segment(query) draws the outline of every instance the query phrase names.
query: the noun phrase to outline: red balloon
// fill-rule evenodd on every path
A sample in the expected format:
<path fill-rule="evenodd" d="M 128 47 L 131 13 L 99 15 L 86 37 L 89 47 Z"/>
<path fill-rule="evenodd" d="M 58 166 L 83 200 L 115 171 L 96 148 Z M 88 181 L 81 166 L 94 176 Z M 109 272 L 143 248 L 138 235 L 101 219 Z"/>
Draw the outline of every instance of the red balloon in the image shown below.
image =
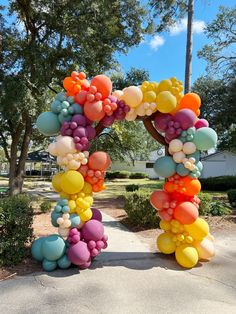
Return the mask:
<path fill-rule="evenodd" d="M 162 190 L 157 190 L 153 192 L 150 197 L 150 202 L 153 207 L 158 210 L 162 210 L 164 204 L 170 201 L 170 199 L 169 194 Z"/>
<path fill-rule="evenodd" d="M 103 118 L 105 114 L 103 110 L 103 108 L 102 101 L 95 101 L 91 102 L 87 101 L 84 105 L 84 112 L 87 118 L 91 120 L 92 121 L 99 121 Z"/>
<path fill-rule="evenodd" d="M 195 205 L 194 205 L 190 202 L 180 202 L 182 203 L 178 204 L 174 210 L 174 218 L 180 222 L 182 224 L 192 224 L 197 219 L 199 214 L 198 211 L 198 210 Z"/>
<path fill-rule="evenodd" d="M 107 97 L 111 94 L 112 88 L 112 83 L 109 77 L 108 77 L 104 75 L 98 75 L 94 77 L 91 82 L 91 86 L 96 86 L 98 92 L 102 94 L 102 98 L 106 98 Z"/>
<path fill-rule="evenodd" d="M 90 169 L 103 171 L 107 170 L 110 166 L 111 161 L 109 156 L 107 153 L 100 151 L 96 151 L 98 152 L 95 152 L 91 155 L 90 156 L 88 161 L 88 165 Z"/>

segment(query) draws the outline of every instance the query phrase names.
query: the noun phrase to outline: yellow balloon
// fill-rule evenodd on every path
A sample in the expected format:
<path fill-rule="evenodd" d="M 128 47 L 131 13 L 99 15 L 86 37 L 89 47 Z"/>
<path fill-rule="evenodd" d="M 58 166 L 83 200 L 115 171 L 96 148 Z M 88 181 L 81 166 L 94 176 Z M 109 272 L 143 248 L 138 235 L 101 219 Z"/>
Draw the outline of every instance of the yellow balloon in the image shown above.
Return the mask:
<path fill-rule="evenodd" d="M 158 88 L 158 92 L 167 91 L 171 89 L 172 85 L 172 84 L 171 80 L 167 79 L 166 79 L 164 80 L 163 80 L 159 83 Z"/>
<path fill-rule="evenodd" d="M 63 174 L 64 173 L 59 173 L 55 174 L 52 178 L 52 185 L 55 190 L 55 191 L 60 192 L 62 191 L 61 186 L 61 178 Z"/>
<path fill-rule="evenodd" d="M 68 205 L 70 209 L 70 213 L 74 213 L 76 208 L 76 202 L 73 200 L 69 200 L 68 203 Z"/>
<path fill-rule="evenodd" d="M 69 170 L 64 173 L 61 178 L 61 187 L 63 191 L 64 192 L 70 194 L 75 194 L 79 192 L 83 189 L 84 183 L 84 179 L 82 175 L 78 172 L 74 170 Z"/>
<path fill-rule="evenodd" d="M 175 242 L 172 239 L 172 238 L 171 234 L 165 232 L 165 233 L 160 234 L 157 239 L 157 246 L 160 251 L 161 252 L 165 254 L 171 254 L 175 252 L 176 246 Z"/>
<path fill-rule="evenodd" d="M 169 91 L 161 91 L 157 96 L 156 101 L 157 105 L 157 109 L 162 113 L 168 113 L 172 112 L 175 108 L 177 104 L 177 102 L 176 97 L 172 95 Z"/>
<path fill-rule="evenodd" d="M 122 101 L 123 99 L 129 107 L 134 108 L 136 107 L 142 102 L 143 94 L 140 88 L 136 86 L 129 86 L 123 90 L 123 94 L 121 97 Z"/>
<path fill-rule="evenodd" d="M 215 255 L 215 249 L 212 241 L 210 240 L 206 237 L 200 242 L 195 242 L 194 245 L 198 252 L 199 258 L 202 259 L 209 259 Z"/>
<path fill-rule="evenodd" d="M 148 92 L 144 92 L 143 97 L 143 102 L 146 102 L 150 103 L 155 102 L 156 98 L 156 93 L 153 91 L 146 91 Z"/>
<path fill-rule="evenodd" d="M 81 213 L 80 214 L 80 219 L 85 222 L 91 219 L 92 218 L 92 214 L 93 214 L 91 209 L 88 209 L 86 210 Z"/>
<path fill-rule="evenodd" d="M 160 227 L 161 229 L 166 231 L 171 230 L 171 224 L 170 223 L 163 220 L 161 220 L 160 223 Z"/>
<path fill-rule="evenodd" d="M 208 235 L 209 231 L 209 226 L 207 222 L 203 219 L 201 218 L 197 218 L 193 224 L 185 225 L 184 224 L 184 228 L 189 234 L 191 236 L 196 240 L 200 241 Z"/>
<path fill-rule="evenodd" d="M 93 203 L 93 197 L 91 196 L 84 196 L 86 197 L 81 197 L 77 198 L 76 203 L 76 204 L 78 208 L 78 210 L 82 209 L 83 210 L 87 210 Z"/>
<path fill-rule="evenodd" d="M 188 245 L 189 244 L 184 244 L 182 245 L 181 245 L 176 248 L 175 255 L 177 262 L 182 266 L 187 268 L 191 268 L 195 266 L 198 262 L 198 254 L 197 250 L 193 247 Z"/>
<path fill-rule="evenodd" d="M 92 192 L 92 185 L 90 183 L 86 182 L 84 182 L 84 186 L 82 190 L 82 192 L 84 192 L 86 194 L 91 194 Z"/>

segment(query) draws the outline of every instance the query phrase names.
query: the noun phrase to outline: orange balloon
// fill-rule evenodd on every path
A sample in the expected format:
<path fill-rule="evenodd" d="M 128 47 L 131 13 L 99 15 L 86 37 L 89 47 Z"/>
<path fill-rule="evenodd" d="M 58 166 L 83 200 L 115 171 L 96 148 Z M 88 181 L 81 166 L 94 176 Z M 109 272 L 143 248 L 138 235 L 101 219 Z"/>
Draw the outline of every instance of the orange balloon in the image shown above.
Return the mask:
<path fill-rule="evenodd" d="M 66 77 L 63 82 L 63 84 L 64 88 L 68 91 L 73 91 L 74 86 L 75 82 L 71 77 Z"/>
<path fill-rule="evenodd" d="M 103 110 L 103 108 L 102 101 L 95 101 L 91 102 L 87 101 L 84 105 L 84 112 L 87 118 L 93 121 L 99 121 L 103 118 L 105 114 Z"/>
<path fill-rule="evenodd" d="M 150 197 L 150 202 L 153 207 L 158 210 L 162 210 L 164 204 L 170 201 L 170 199 L 169 194 L 162 190 L 157 190 L 153 192 Z"/>
<path fill-rule="evenodd" d="M 97 151 L 90 155 L 88 162 L 88 165 L 90 169 L 103 171 L 107 170 L 110 166 L 111 161 L 109 155 L 106 153 L 101 151 Z"/>
<path fill-rule="evenodd" d="M 91 86 L 96 86 L 97 90 L 97 92 L 99 92 L 101 93 L 103 98 L 104 98 L 108 97 L 111 93 L 112 89 L 112 83 L 109 77 L 106 76 L 102 74 L 94 77 L 91 82 Z"/>
<path fill-rule="evenodd" d="M 199 180 L 198 179 L 194 179 L 188 176 L 182 178 L 182 182 L 184 182 L 185 192 L 183 194 L 190 196 L 193 196 L 199 193 L 201 189 L 201 185 Z"/>
<path fill-rule="evenodd" d="M 182 203 L 178 204 L 174 210 L 174 218 L 180 222 L 182 224 L 191 224 L 197 219 L 198 215 L 198 209 L 190 202 L 180 202 Z"/>
<path fill-rule="evenodd" d="M 176 190 L 174 184 L 171 182 L 165 182 L 163 187 L 166 192 L 171 193 L 172 193 Z"/>
<path fill-rule="evenodd" d="M 195 93 L 186 93 L 182 99 L 181 98 L 179 109 L 187 108 L 190 109 L 195 112 L 198 110 L 201 104 L 201 100 L 199 96 Z"/>

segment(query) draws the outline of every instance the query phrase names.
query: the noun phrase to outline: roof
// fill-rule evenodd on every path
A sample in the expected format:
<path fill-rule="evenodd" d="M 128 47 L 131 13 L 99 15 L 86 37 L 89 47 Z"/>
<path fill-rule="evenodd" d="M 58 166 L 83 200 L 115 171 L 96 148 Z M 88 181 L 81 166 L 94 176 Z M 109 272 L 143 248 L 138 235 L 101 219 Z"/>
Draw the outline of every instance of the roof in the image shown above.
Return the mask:
<path fill-rule="evenodd" d="M 229 154 L 235 157 L 236 157 L 236 154 L 228 151 L 223 150 L 225 151 L 219 151 L 214 153 L 201 158 L 202 161 L 203 159 L 203 161 L 208 159 L 214 156 L 221 154 Z"/>
<path fill-rule="evenodd" d="M 52 156 L 46 151 L 42 151 L 38 150 L 39 151 L 36 151 L 28 153 L 28 155 L 26 161 L 37 162 L 54 162 L 55 160 L 56 159 Z"/>

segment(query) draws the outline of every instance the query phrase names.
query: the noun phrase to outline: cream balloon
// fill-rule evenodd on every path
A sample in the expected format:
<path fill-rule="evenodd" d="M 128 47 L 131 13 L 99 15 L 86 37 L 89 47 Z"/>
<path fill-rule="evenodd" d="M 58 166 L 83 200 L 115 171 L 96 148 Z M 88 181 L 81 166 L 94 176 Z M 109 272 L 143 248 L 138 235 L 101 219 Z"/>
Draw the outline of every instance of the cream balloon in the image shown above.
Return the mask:
<path fill-rule="evenodd" d="M 120 90 L 116 90 L 112 93 L 112 97 L 113 96 L 120 100 L 121 99 L 123 95 L 123 91 Z"/>
<path fill-rule="evenodd" d="M 183 151 L 186 155 L 191 154 L 193 154 L 196 150 L 196 145 L 194 143 L 190 142 L 185 142 L 187 143 L 184 143 L 183 147 Z"/>
<path fill-rule="evenodd" d="M 182 160 L 187 156 L 181 151 L 179 152 L 177 152 L 173 154 L 173 158 L 176 163 L 180 163 L 184 161 Z"/>
<path fill-rule="evenodd" d="M 169 151 L 174 152 L 172 153 L 180 152 L 182 150 L 183 146 L 182 140 L 181 142 L 179 139 L 175 139 L 171 141 L 170 140 L 169 147 Z"/>
<path fill-rule="evenodd" d="M 138 106 L 142 102 L 143 94 L 140 88 L 136 86 L 129 86 L 123 90 L 123 94 L 121 97 L 122 101 L 123 99 L 129 107 L 134 108 Z"/>
<path fill-rule="evenodd" d="M 195 245 L 196 250 L 197 248 L 198 254 L 200 259 L 208 259 L 212 258 L 215 254 L 215 249 L 212 241 L 210 240 L 206 237 L 200 242 L 196 242 Z"/>

